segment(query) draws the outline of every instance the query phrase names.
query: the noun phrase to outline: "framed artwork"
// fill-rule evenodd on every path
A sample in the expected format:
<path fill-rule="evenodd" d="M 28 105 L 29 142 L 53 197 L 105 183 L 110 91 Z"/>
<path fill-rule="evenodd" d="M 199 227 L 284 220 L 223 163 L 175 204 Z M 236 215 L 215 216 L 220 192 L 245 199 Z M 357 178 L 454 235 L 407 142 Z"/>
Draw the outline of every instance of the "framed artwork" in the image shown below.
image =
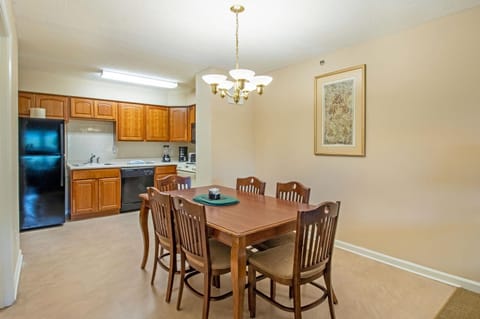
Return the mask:
<path fill-rule="evenodd" d="M 366 65 L 361 65 L 321 75 L 315 77 L 315 134 L 314 138 L 315 142 L 315 155 L 360 156 L 365 156 L 365 77 Z"/>

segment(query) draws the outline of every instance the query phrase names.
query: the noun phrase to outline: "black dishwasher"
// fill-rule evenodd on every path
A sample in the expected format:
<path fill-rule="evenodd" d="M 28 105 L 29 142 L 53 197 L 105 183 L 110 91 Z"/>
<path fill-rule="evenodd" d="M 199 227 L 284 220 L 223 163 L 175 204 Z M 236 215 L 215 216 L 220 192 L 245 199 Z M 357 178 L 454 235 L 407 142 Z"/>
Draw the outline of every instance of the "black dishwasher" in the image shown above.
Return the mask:
<path fill-rule="evenodd" d="M 138 195 L 142 193 L 146 193 L 147 188 L 154 185 L 154 167 L 139 167 L 135 168 L 121 168 L 121 212 L 133 211 L 134 210 L 139 210 L 141 205 L 141 200 Z"/>

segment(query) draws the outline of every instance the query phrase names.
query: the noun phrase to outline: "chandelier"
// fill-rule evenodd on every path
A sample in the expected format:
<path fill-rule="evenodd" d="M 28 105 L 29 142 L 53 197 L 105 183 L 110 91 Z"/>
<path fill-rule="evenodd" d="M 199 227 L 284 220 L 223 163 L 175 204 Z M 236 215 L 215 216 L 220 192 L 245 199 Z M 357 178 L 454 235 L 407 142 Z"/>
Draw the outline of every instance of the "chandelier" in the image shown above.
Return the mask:
<path fill-rule="evenodd" d="M 238 14 L 244 11 L 244 7 L 240 5 L 234 5 L 229 9 L 236 15 L 236 33 L 235 35 L 236 59 L 235 69 L 229 71 L 230 76 L 235 80 L 233 81 L 227 80 L 227 76 L 222 74 L 208 74 L 203 76 L 202 78 L 206 83 L 210 85 L 212 93 L 215 94 L 219 93 L 222 98 L 226 96 L 230 97 L 237 105 L 240 101 L 247 100 L 250 92 L 256 90 L 259 95 L 263 94 L 264 88 L 266 86 L 272 81 L 272 77 L 268 76 L 255 76 L 255 72 L 251 70 L 239 68 L 239 48 L 238 33 L 239 25 Z"/>

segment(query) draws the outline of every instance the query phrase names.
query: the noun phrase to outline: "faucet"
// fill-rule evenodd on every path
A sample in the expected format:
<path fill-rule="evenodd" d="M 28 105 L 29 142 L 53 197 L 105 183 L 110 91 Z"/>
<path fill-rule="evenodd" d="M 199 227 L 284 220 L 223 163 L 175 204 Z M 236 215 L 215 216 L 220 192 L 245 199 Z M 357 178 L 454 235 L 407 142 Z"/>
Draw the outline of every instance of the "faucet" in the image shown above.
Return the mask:
<path fill-rule="evenodd" d="M 97 156 L 96 161 L 98 165 L 100 162 L 100 156 Z"/>
<path fill-rule="evenodd" d="M 96 156 L 95 154 L 91 153 L 91 155 L 89 159 L 89 163 L 92 164 L 94 159 Z"/>

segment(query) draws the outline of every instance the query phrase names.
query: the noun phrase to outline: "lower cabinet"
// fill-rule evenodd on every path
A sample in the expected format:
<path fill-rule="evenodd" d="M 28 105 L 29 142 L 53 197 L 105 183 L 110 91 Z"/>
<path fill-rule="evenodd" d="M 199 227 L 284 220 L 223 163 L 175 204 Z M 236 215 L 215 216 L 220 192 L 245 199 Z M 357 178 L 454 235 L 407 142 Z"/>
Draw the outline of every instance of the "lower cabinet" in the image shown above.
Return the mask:
<path fill-rule="evenodd" d="M 155 169 L 154 181 L 155 181 L 154 185 L 156 185 L 156 181 L 166 176 L 171 175 L 176 175 L 177 173 L 177 166 L 175 165 L 167 165 L 163 166 L 157 166 Z"/>
<path fill-rule="evenodd" d="M 71 220 L 89 217 L 101 216 L 109 214 L 115 214 L 120 211 L 121 203 L 121 181 L 119 169 L 95 169 L 91 170 L 73 170 L 71 173 Z"/>

